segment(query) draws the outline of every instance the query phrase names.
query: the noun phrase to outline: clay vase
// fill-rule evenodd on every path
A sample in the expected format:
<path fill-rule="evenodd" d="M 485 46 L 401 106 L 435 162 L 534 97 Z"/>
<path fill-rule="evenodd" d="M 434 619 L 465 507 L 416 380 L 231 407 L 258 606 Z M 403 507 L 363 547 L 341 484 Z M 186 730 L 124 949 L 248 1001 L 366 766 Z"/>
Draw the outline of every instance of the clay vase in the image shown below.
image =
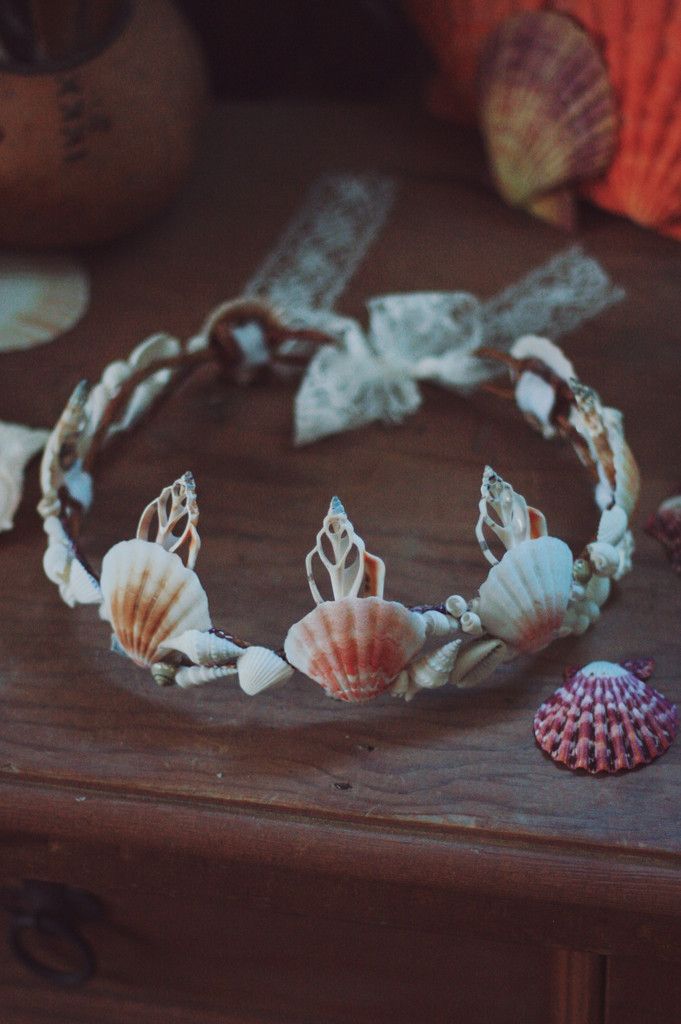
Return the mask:
<path fill-rule="evenodd" d="M 0 245 L 27 247 L 69 246 L 101 242 L 128 231 L 160 209 L 175 193 L 185 177 L 195 153 L 207 91 L 202 55 L 195 37 L 170 0 L 143 0 L 119 4 L 117 14 L 95 52 L 50 63 L 0 65 Z"/>

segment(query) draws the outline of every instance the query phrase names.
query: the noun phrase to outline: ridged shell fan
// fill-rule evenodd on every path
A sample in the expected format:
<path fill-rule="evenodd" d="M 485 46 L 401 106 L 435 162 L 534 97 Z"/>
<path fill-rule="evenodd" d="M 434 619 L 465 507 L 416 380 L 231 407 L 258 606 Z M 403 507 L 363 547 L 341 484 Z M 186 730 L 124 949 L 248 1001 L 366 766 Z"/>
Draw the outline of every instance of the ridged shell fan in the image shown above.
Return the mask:
<path fill-rule="evenodd" d="M 483 625 L 490 634 L 505 641 L 519 651 L 526 653 L 536 652 L 547 646 L 556 637 L 564 619 L 571 591 L 573 559 L 569 547 L 558 538 L 546 536 L 536 539 L 525 540 L 508 550 L 499 563 L 492 567 L 488 576 L 480 588 L 478 614 Z"/>
<path fill-rule="evenodd" d="M 102 614 L 111 624 L 118 642 L 135 663 L 141 666 L 148 666 L 164 658 L 159 649 L 165 640 L 191 630 L 207 630 L 211 628 L 207 597 L 197 575 L 185 566 L 179 556 L 150 541 L 135 539 L 118 543 L 107 552 L 102 563 L 101 586 L 103 599 Z"/>
<path fill-rule="evenodd" d="M 375 597 L 362 598 L 348 597 L 339 600 L 323 602 L 290 629 L 283 648 L 290 663 L 321 685 L 328 695 L 347 702 L 362 702 L 370 700 L 387 690 L 396 677 L 425 642 L 425 624 L 422 617 L 410 611 L 400 604 Z"/>
<path fill-rule="evenodd" d="M 508 19 L 490 37 L 480 61 L 479 96 L 480 122 L 493 172 L 501 195 L 512 205 L 524 207 L 536 215 L 568 230 L 575 225 L 575 182 L 596 176 L 607 168 L 615 147 L 617 122 L 614 98 L 604 63 L 592 38 L 570 18 L 553 12 L 526 12 Z"/>
<path fill-rule="evenodd" d="M 552 759 L 573 770 L 581 769 L 592 774 L 633 769 L 650 763 L 668 749 L 678 730 L 678 710 L 661 694 L 645 683 L 652 670 L 652 662 L 627 662 L 623 665 L 599 660 L 577 670 L 566 670 L 565 684 L 540 706 L 534 718 L 534 732 L 537 743 Z"/>

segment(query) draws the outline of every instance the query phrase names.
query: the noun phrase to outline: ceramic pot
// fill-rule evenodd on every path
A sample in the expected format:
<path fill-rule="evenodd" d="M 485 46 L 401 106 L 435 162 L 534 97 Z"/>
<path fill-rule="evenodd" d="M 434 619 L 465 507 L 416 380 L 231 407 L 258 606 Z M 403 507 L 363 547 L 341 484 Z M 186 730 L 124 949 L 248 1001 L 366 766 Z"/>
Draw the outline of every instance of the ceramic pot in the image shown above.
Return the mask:
<path fill-rule="evenodd" d="M 145 0 L 120 4 L 113 22 L 96 50 L 67 61 L 35 64 L 5 64 L 0 67 L 0 244 L 25 247 L 66 246 L 100 242 L 126 232 L 166 204 L 182 183 L 194 156 L 206 95 L 206 83 L 202 56 L 193 33 L 169 0 Z"/>

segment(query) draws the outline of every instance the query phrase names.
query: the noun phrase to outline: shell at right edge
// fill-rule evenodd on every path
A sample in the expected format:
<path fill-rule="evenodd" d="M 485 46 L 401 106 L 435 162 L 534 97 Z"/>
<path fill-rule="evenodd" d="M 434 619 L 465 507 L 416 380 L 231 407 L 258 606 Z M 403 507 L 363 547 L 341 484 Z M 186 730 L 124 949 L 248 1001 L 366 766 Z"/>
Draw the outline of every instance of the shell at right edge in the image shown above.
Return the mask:
<path fill-rule="evenodd" d="M 537 743 L 554 760 L 573 770 L 582 769 L 592 774 L 632 769 L 648 764 L 666 751 L 677 734 L 679 718 L 677 708 L 626 667 L 611 662 L 593 662 L 571 674 L 564 684 L 537 710 L 534 720 L 534 732 Z"/>
<path fill-rule="evenodd" d="M 493 566 L 487 578 L 481 586 L 478 613 L 484 627 L 491 635 L 504 641 L 520 652 L 531 653 L 541 650 L 555 639 L 565 616 L 571 592 L 573 558 L 568 546 L 557 538 L 547 536 L 524 541 L 507 552 L 499 563 Z"/>
<path fill-rule="evenodd" d="M 423 617 L 399 604 L 375 597 L 363 598 L 348 597 L 339 600 L 323 602 L 290 629 L 285 640 L 284 651 L 289 662 L 322 686 L 329 696 L 349 702 L 365 702 L 385 691 L 425 642 L 426 628 Z"/>
<path fill-rule="evenodd" d="M 524 207 L 543 219 L 566 228 L 573 227 L 574 201 L 570 189 L 577 181 L 596 176 L 608 167 L 615 147 L 617 122 L 615 101 L 605 65 L 594 41 L 574 20 L 554 11 L 525 12 L 508 18 L 490 35 L 481 58 L 479 70 L 479 99 L 480 121 L 489 157 L 500 192 L 509 204 Z"/>
<path fill-rule="evenodd" d="M 207 597 L 197 575 L 185 566 L 179 556 L 150 541 L 135 539 L 118 543 L 109 550 L 102 561 L 101 586 L 103 601 L 102 614 L 111 624 L 118 642 L 135 663 L 141 666 L 149 666 L 163 657 L 160 650 L 165 640 L 191 630 L 209 630 L 211 626 Z"/>

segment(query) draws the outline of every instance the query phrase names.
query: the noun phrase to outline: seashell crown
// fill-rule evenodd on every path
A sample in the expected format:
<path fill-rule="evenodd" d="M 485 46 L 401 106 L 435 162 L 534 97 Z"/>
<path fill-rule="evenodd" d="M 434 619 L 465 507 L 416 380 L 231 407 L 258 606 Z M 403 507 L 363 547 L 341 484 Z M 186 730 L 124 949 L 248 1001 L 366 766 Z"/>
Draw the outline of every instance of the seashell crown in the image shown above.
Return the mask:
<path fill-rule="evenodd" d="M 378 556 L 369 553 L 337 497 L 332 498 L 315 543 L 304 561 L 314 608 L 290 628 L 279 650 L 249 642 L 213 626 L 207 596 L 194 569 L 200 546 L 196 490 L 192 474 L 186 473 L 148 505 L 141 516 L 135 538 L 117 543 L 106 553 L 98 576 L 77 544 L 80 524 L 92 498 L 91 468 L 98 450 L 116 432 L 130 428 L 158 398 L 195 367 L 213 358 L 226 366 L 224 344 L 181 343 L 158 334 L 136 348 L 128 360 L 111 363 L 96 386 L 78 385 L 48 440 L 41 468 L 42 497 L 39 507 L 48 541 L 43 567 L 68 605 L 95 604 L 112 629 L 112 649 L 150 671 L 157 684 L 186 687 L 233 676 L 246 694 L 255 695 L 284 683 L 298 669 L 320 685 L 326 694 L 343 701 L 364 702 L 386 692 L 410 700 L 416 693 L 452 683 L 463 688 L 477 684 L 510 659 L 540 651 L 557 638 L 584 633 L 598 618 L 613 585 L 630 570 L 633 545 L 629 522 L 638 497 L 639 477 L 635 461 L 625 441 L 621 412 L 603 405 L 597 393 L 579 381 L 570 362 L 551 341 L 529 335 L 518 340 L 507 355 L 480 348 L 475 355 L 507 364 L 513 387 L 510 393 L 527 421 L 545 437 L 559 436 L 570 442 L 596 482 L 595 497 L 601 513 L 597 531 L 575 559 L 566 543 L 549 533 L 545 518 L 490 467 L 484 468 L 475 534 L 489 569 L 476 594 L 466 597 L 452 592 L 437 601 L 409 606 L 384 598 L 385 565 Z M 233 355 L 246 323 L 257 326 L 263 346 L 273 352 L 283 338 L 309 349 L 330 338 L 282 325 L 266 305 L 250 300 L 224 306 L 210 324 Z M 331 586 L 328 598 L 322 595 L 324 572 Z"/>

